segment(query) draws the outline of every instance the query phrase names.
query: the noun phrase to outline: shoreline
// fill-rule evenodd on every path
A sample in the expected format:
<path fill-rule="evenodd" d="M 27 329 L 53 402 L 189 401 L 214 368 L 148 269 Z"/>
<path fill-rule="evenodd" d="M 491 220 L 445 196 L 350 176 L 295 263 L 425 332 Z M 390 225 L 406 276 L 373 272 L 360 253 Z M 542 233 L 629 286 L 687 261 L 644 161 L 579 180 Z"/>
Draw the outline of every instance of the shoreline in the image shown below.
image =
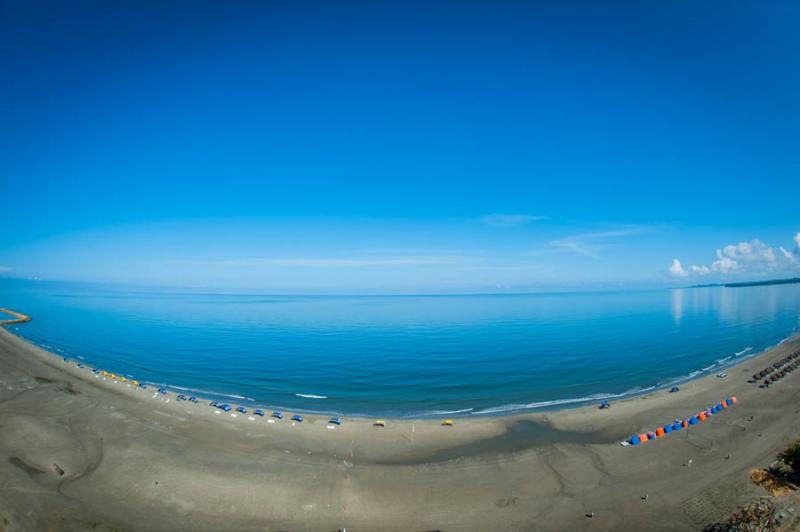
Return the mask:
<path fill-rule="evenodd" d="M 794 437 L 800 424 L 800 371 L 766 390 L 746 382 L 756 371 L 800 349 L 797 337 L 728 369 L 726 380 L 707 375 L 682 385 L 679 394 L 657 391 L 615 402 L 610 410 L 599 410 L 593 405 L 553 411 L 456 419 L 453 427 L 444 427 L 436 420 L 387 420 L 386 427 L 376 427 L 366 418 L 346 418 L 340 427 L 327 424 L 327 416 L 308 415 L 302 423 L 221 412 L 203 404 L 189 403 L 76 367 L 4 329 L 0 333 L 0 456 L 0 523 L 8 522 L 10 530 L 111 530 L 337 530 L 443 530 L 486 531 L 502 527 L 512 530 L 613 530 L 633 526 L 654 530 L 699 529 L 761 493 L 748 479 L 750 468 L 768 466 L 777 450 Z M 728 397 L 738 396 L 738 403 L 699 425 L 639 446 L 622 447 L 618 442 L 681 417 L 686 418 Z"/>
<path fill-rule="evenodd" d="M 638 387 L 618 393 L 600 393 L 584 398 L 555 399 L 531 404 L 536 406 L 519 405 L 519 408 L 504 408 L 510 405 L 502 405 L 495 407 L 486 407 L 477 412 L 470 408 L 450 411 L 436 411 L 426 415 L 412 414 L 406 415 L 374 415 L 362 413 L 350 413 L 334 410 L 296 408 L 277 405 L 268 406 L 246 397 L 231 394 L 210 392 L 190 387 L 174 386 L 164 382 L 143 381 L 147 386 L 163 387 L 176 395 L 195 395 L 200 402 L 205 401 L 219 400 L 253 409 L 259 408 L 272 410 L 289 411 L 306 416 L 328 417 L 335 416 L 351 419 L 390 419 L 396 421 L 432 421 L 447 418 L 462 420 L 489 418 L 501 418 L 553 413 L 561 411 L 593 407 L 605 401 L 615 404 L 625 401 L 632 400 L 663 391 L 673 386 L 682 386 L 697 380 L 715 376 L 718 372 L 722 372 L 759 357 L 783 344 L 800 340 L 800 332 L 795 331 L 775 344 L 756 352 L 749 353 L 750 347 L 720 360 L 729 361 L 721 363 L 718 359 L 714 364 L 686 375 L 673 378 L 650 386 Z M 86 370 L 102 369 L 84 362 L 84 360 L 52 352 L 48 346 L 40 345 L 14 332 L 6 331 L 23 341 L 42 350 L 55 358 L 79 362 Z M 33 320 L 30 316 L 5 308 L 0 309 L 16 319 L 0 321 L 0 327 L 25 323 Z M 134 378 L 128 374 L 127 379 Z"/>

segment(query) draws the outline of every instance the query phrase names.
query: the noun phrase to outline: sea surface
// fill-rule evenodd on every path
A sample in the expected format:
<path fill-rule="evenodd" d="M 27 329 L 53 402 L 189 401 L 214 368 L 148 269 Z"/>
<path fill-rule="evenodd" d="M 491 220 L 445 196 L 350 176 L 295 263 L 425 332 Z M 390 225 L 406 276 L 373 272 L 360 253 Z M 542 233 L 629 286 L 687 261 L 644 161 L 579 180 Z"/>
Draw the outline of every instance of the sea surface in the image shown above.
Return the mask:
<path fill-rule="evenodd" d="M 9 327 L 17 334 L 62 356 L 134 378 L 248 406 L 350 415 L 420 417 L 498 414 L 616 399 L 712 372 L 773 346 L 800 330 L 800 285 L 729 288 L 698 288 L 628 292 L 434 296 L 295 296 L 177 291 L 158 292 L 93 285 L 0 279 L 0 305 L 32 315 L 33 322 Z"/>

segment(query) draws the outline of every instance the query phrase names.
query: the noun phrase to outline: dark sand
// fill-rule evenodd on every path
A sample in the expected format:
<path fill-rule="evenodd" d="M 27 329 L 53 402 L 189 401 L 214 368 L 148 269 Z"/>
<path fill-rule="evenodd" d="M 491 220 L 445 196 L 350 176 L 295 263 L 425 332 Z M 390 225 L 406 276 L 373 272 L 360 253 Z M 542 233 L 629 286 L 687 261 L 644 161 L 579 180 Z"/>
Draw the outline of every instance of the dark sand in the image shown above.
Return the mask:
<path fill-rule="evenodd" d="M 270 424 L 265 418 L 216 413 L 207 403 L 191 404 L 110 379 L 97 378 L 88 370 L 75 367 L 0 328 L 0 530 L 248 530 L 397 531 L 646 530 L 691 530 L 727 516 L 736 506 L 764 493 L 748 481 L 749 469 L 770 464 L 776 451 L 800 432 L 800 372 L 795 372 L 767 390 L 746 382 L 752 373 L 800 347 L 796 339 L 729 369 L 725 380 L 711 376 L 682 385 L 679 393 L 658 392 L 614 403 L 609 411 L 592 407 L 516 416 L 457 419 L 454 427 L 443 427 L 434 421 L 389 421 L 386 428 L 373 427 L 370 420 L 345 418 L 343 425 L 329 430 L 325 418 L 310 416 L 295 426 L 287 419 Z M 630 435 L 694 414 L 734 394 L 739 403 L 697 426 L 637 447 L 623 447 L 616 443 Z"/>

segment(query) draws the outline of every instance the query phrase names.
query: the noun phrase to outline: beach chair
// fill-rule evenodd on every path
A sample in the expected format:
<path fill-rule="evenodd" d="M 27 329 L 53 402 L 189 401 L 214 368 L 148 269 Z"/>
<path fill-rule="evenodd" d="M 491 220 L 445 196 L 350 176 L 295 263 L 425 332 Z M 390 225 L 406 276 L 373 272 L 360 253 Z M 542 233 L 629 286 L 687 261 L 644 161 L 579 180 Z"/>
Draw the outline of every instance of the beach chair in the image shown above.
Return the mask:
<path fill-rule="evenodd" d="M 454 425 L 454 421 L 451 419 L 446 419 L 442 421 L 442 426 L 449 427 L 455 426 Z"/>
<path fill-rule="evenodd" d="M 300 423 L 304 422 L 303 421 L 303 417 L 300 415 L 296 415 L 292 416 L 291 420 Z"/>
<path fill-rule="evenodd" d="M 381 427 L 385 427 L 386 425 L 386 424 L 385 420 L 380 419 L 375 421 L 372 426 Z"/>
<path fill-rule="evenodd" d="M 256 409 L 252 412 L 256 415 L 263 417 L 265 416 L 265 412 L 261 409 Z"/>

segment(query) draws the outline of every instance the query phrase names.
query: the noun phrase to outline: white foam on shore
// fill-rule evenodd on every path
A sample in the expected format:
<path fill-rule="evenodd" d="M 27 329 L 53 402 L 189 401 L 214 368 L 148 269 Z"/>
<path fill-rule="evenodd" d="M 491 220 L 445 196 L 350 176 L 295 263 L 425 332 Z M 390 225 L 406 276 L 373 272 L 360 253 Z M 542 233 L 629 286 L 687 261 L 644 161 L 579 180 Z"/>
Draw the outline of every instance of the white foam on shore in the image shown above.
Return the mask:
<path fill-rule="evenodd" d="M 212 391 L 195 388 L 164 384 L 163 386 L 169 389 L 192 393 L 190 394 L 202 397 L 232 399 L 243 400 L 251 402 L 255 402 L 255 399 L 244 396 L 233 394 L 228 394 L 216 391 Z M 161 385 L 157 384 L 152 384 L 155 385 Z"/>
<path fill-rule="evenodd" d="M 617 399 L 635 395 L 642 394 L 655 389 L 656 385 L 643 388 L 636 388 L 617 394 L 598 394 L 577 398 L 561 399 L 523 404 L 511 404 L 488 408 L 472 412 L 473 415 L 495 414 L 537 409 L 571 404 L 595 402 L 600 400 Z"/>
<path fill-rule="evenodd" d="M 474 408 L 466 408 L 465 409 L 451 410 L 436 410 L 422 413 L 422 416 L 435 416 L 448 415 L 473 412 Z"/>
<path fill-rule="evenodd" d="M 306 394 L 296 393 L 295 395 L 298 397 L 314 399 L 328 399 L 328 397 L 326 396 L 311 394 Z"/>
<path fill-rule="evenodd" d="M 752 350 L 754 348 L 751 346 L 735 353 L 734 354 L 733 356 L 737 357 L 748 352 Z"/>

